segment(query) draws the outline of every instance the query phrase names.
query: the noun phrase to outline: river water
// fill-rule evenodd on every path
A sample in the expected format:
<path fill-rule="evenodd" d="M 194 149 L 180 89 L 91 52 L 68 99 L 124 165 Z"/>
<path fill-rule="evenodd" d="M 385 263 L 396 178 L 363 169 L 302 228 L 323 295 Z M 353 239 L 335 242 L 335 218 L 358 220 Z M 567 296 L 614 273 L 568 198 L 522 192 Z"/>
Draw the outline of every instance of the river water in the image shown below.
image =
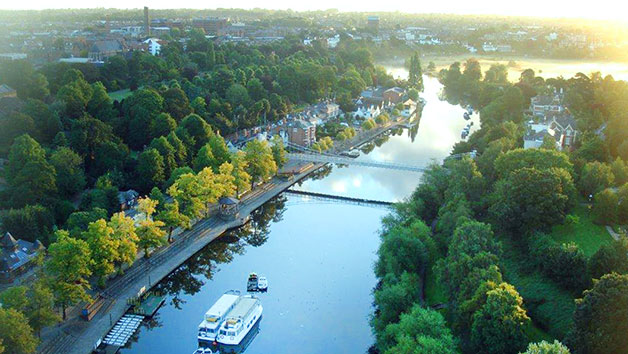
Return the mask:
<path fill-rule="evenodd" d="M 210 244 L 157 285 L 157 289 L 167 294 L 167 302 L 150 321 L 145 323 L 121 352 L 126 353 L 192 353 L 197 347 L 197 327 L 207 309 L 227 290 L 234 289 L 245 291 L 247 275 L 253 271 L 269 279 L 268 293 L 259 294 L 264 310 L 258 329 L 249 337 L 250 343 L 243 351 L 249 354 L 365 353 L 373 341 L 368 319 L 372 311 L 372 290 L 376 282 L 372 269 L 379 243 L 378 231 L 381 218 L 387 213 L 387 209 L 313 200 L 306 197 L 284 194 L 267 203 L 253 215 L 253 220 L 243 228 L 224 235 Z M 454 143 L 460 140 L 460 132 L 468 122 L 463 119 L 463 109 L 438 99 L 441 86 L 435 79 L 425 77 L 425 91 L 421 96 L 427 100 L 418 127 L 400 130 L 364 147 L 359 159 L 395 162 L 423 166 L 441 160 L 449 154 Z M 300 183 L 296 188 L 315 192 L 388 201 L 401 200 L 410 194 L 419 182 L 420 173 L 355 166 L 332 166 Z M 472 130 L 479 125 L 478 118 L 474 113 Z"/>

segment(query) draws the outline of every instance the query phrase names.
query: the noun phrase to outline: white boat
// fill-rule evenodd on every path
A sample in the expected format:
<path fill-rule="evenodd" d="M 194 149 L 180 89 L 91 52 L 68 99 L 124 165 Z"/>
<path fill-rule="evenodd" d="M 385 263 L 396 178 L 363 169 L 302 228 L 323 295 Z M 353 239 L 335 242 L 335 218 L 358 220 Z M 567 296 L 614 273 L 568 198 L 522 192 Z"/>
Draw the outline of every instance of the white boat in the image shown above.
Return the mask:
<path fill-rule="evenodd" d="M 257 286 L 259 291 L 263 291 L 261 292 L 267 291 L 268 287 L 268 281 L 266 277 L 261 277 L 261 275 L 258 279 L 258 284 Z"/>
<path fill-rule="evenodd" d="M 204 348 L 200 347 L 200 348 L 193 352 L 193 354 L 213 354 L 213 351 L 209 348 Z"/>
<path fill-rule="evenodd" d="M 240 295 L 239 291 L 232 291 L 227 292 L 220 297 L 205 314 L 203 321 L 198 325 L 198 340 L 202 343 L 210 343 L 215 341 L 220 326 L 224 321 L 240 300 Z"/>
<path fill-rule="evenodd" d="M 238 345 L 255 324 L 258 322 L 262 315 L 263 308 L 260 301 L 257 297 L 250 295 L 243 295 L 240 299 L 234 309 L 230 312 L 225 321 L 221 324 L 218 337 L 217 338 L 217 342 L 225 346 L 231 346 Z"/>

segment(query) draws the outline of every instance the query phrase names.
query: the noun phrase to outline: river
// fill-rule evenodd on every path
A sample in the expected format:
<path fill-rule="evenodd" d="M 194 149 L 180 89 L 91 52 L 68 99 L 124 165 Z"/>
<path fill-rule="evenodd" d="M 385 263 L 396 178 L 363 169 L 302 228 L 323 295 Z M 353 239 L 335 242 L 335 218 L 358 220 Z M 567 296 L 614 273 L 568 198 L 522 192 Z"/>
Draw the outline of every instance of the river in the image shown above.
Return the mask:
<path fill-rule="evenodd" d="M 373 341 L 369 320 L 372 310 L 372 290 L 376 282 L 372 269 L 379 243 L 378 231 L 381 218 L 387 213 L 387 209 L 313 200 L 306 197 L 284 194 L 267 203 L 256 212 L 251 223 L 216 240 L 190 259 L 157 285 L 157 289 L 167 294 L 167 301 L 152 320 L 145 323 L 121 352 L 126 353 L 192 353 L 197 347 L 197 327 L 207 309 L 227 290 L 236 289 L 244 291 L 248 274 L 254 271 L 269 278 L 269 291 L 259 295 L 264 307 L 263 317 L 245 352 L 249 354 L 338 353 L 365 353 Z M 454 143 L 460 140 L 460 132 L 467 123 L 462 117 L 464 109 L 439 100 L 440 84 L 433 78 L 425 77 L 425 91 L 421 96 L 427 100 L 418 127 L 411 129 L 402 129 L 365 147 L 359 159 L 396 162 L 424 166 L 434 160 L 439 161 L 449 154 Z M 332 166 L 300 183 L 296 188 L 316 192 L 398 202 L 409 195 L 419 182 L 420 173 L 352 166 Z M 478 116 L 473 114 L 474 128 L 479 125 Z"/>

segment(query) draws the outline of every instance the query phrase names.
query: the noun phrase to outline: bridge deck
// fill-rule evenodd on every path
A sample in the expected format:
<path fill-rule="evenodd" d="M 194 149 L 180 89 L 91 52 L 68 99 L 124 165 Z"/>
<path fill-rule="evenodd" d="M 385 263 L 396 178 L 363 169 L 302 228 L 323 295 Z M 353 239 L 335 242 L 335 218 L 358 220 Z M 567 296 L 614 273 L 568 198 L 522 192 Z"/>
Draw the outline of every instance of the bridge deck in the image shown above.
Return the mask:
<path fill-rule="evenodd" d="M 368 167 L 392 169 L 415 172 L 422 172 L 426 169 L 422 167 L 389 162 L 384 162 L 363 160 L 350 158 L 342 156 L 328 154 L 314 153 L 287 153 L 286 156 L 290 159 L 301 161 L 306 161 L 324 163 L 331 163 L 363 166 Z"/>
<path fill-rule="evenodd" d="M 384 201 L 378 200 L 374 200 L 362 198 L 356 198 L 352 197 L 335 195 L 313 192 L 291 189 L 287 189 L 285 193 L 304 196 L 313 197 L 318 199 L 331 200 L 345 201 L 360 204 L 371 204 L 380 206 L 384 206 L 388 207 L 394 204 L 393 202 Z"/>

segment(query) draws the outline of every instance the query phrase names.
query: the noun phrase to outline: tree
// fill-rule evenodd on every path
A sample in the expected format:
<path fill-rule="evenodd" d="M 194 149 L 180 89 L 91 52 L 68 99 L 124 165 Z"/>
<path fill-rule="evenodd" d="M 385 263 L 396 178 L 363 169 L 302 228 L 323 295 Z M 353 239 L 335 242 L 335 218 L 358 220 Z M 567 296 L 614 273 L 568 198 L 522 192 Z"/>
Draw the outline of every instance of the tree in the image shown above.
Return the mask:
<path fill-rule="evenodd" d="M 519 353 L 525 346 L 527 342 L 527 337 L 525 330 L 530 321 L 523 306 L 523 300 L 513 286 L 506 283 L 501 283 L 497 288 L 486 293 L 486 302 L 479 311 L 474 314 L 471 332 L 471 340 L 477 352 L 482 353 Z"/>
<path fill-rule="evenodd" d="M 168 229 L 168 242 L 172 242 L 172 233 L 175 227 L 190 228 L 190 218 L 179 211 L 179 205 L 176 200 L 172 202 L 165 204 L 165 208 L 160 212 L 156 215 L 155 219 L 164 223 L 164 224 Z"/>
<path fill-rule="evenodd" d="M 422 353 L 451 354 L 458 353 L 457 344 L 442 315 L 434 310 L 424 308 L 419 305 L 414 305 L 410 311 L 401 315 L 399 322 L 390 324 L 385 328 L 382 343 L 378 343 L 378 347 L 383 353 L 390 354 L 407 354 Z"/>
<path fill-rule="evenodd" d="M 628 275 L 620 275 L 612 273 L 603 276 L 594 282 L 593 288 L 584 292 L 582 298 L 576 300 L 576 308 L 574 314 L 574 326 L 568 337 L 568 343 L 575 353 L 624 353 L 628 351 L 628 337 L 624 336 L 628 328 Z"/>
<path fill-rule="evenodd" d="M 619 188 L 617 193 L 618 201 L 617 212 L 618 222 L 622 224 L 628 224 L 628 182 Z"/>
<path fill-rule="evenodd" d="M 86 229 L 90 223 L 100 219 L 103 219 L 107 217 L 107 211 L 101 208 L 96 207 L 88 211 L 81 211 L 73 212 L 68 218 L 66 222 L 66 227 L 72 237 L 80 237 L 82 231 Z"/>
<path fill-rule="evenodd" d="M 164 104 L 164 108 L 166 112 L 170 114 L 175 120 L 180 120 L 192 112 L 188 98 L 185 93 L 180 87 L 174 87 L 169 89 L 163 93 Z"/>
<path fill-rule="evenodd" d="M 495 195 L 496 201 L 489 209 L 492 214 L 505 229 L 526 232 L 532 230 L 545 229 L 562 222 L 576 200 L 573 196 L 575 189 L 569 173 L 565 169 L 555 168 L 540 170 L 533 168 L 521 168 L 510 173 L 506 178 L 499 181 L 496 186 Z"/>
<path fill-rule="evenodd" d="M 619 200 L 618 195 L 614 192 L 611 189 L 607 188 L 595 194 L 593 207 L 592 211 L 595 218 L 595 222 L 604 225 L 610 225 L 614 224 L 617 220 L 617 212 Z"/>
<path fill-rule="evenodd" d="M 138 186 L 141 191 L 148 192 L 152 187 L 161 185 L 165 180 L 164 159 L 155 148 L 151 148 L 144 151 L 139 155 L 137 168 L 138 178 Z"/>
<path fill-rule="evenodd" d="M 505 178 L 511 173 L 517 170 L 525 167 L 532 168 L 539 170 L 543 170 L 551 168 L 561 168 L 572 174 L 573 167 L 567 155 L 559 151 L 543 149 L 519 149 L 511 150 L 500 156 L 495 161 L 495 170 L 501 178 Z"/>
<path fill-rule="evenodd" d="M 422 70 L 419 55 L 416 51 L 412 56 L 410 62 L 409 75 L 408 80 L 408 84 L 419 91 L 423 92 L 423 83 Z"/>
<path fill-rule="evenodd" d="M 176 129 L 177 125 L 176 121 L 167 113 L 160 113 L 155 119 L 151 121 L 149 128 L 150 132 L 150 136 L 154 139 L 163 136 L 167 136 Z"/>
<path fill-rule="evenodd" d="M 149 147 L 149 148 L 157 150 L 162 157 L 164 162 L 164 177 L 169 177 L 174 169 L 178 166 L 177 165 L 174 147 L 170 144 L 165 136 L 161 136 L 158 138 L 153 139 Z"/>
<path fill-rule="evenodd" d="M 371 326 L 375 329 L 375 333 L 383 333 L 386 326 L 392 323 L 398 322 L 401 315 L 405 312 L 409 311 L 413 305 L 419 301 L 420 295 L 420 280 L 419 275 L 405 272 L 399 277 L 391 275 L 384 281 L 382 287 L 374 292 L 374 302 L 376 306 L 376 315 L 371 320 Z"/>
<path fill-rule="evenodd" d="M 87 231 L 82 232 L 82 239 L 86 240 L 91 252 L 92 263 L 91 264 L 92 273 L 98 278 L 98 283 L 100 287 L 104 287 L 106 278 L 115 272 L 115 267 L 114 262 L 119 258 L 117 250 L 118 246 L 117 242 L 113 237 L 113 229 L 109 227 L 104 219 L 89 223 Z"/>
<path fill-rule="evenodd" d="M 591 278 L 598 279 L 604 275 L 614 272 L 620 274 L 624 274 L 628 273 L 628 257 L 625 256 L 628 254 L 628 239 L 625 237 L 621 237 L 620 239 L 612 242 L 603 244 L 590 259 L 588 265 Z"/>
<path fill-rule="evenodd" d="M 43 280 L 39 280 L 34 283 L 29 291 L 29 301 L 26 313 L 30 325 L 39 337 L 42 328 L 58 323 L 61 319 L 59 315 L 54 310 L 54 295 L 51 289 L 47 286 Z"/>
<path fill-rule="evenodd" d="M 136 232 L 135 221 L 130 217 L 125 216 L 124 212 L 121 212 L 113 214 L 107 225 L 112 231 L 111 237 L 117 245 L 117 257 L 115 260 L 119 267 L 119 272 L 121 272 L 123 264 L 131 265 L 135 260 L 137 253 L 137 243 L 139 242 L 139 238 Z"/>
<path fill-rule="evenodd" d="M 588 197 L 589 195 L 593 195 L 613 185 L 614 177 L 610 166 L 604 163 L 594 161 L 588 163 L 583 167 L 578 185 L 579 189 L 583 196 Z"/>
<path fill-rule="evenodd" d="M 49 209 L 40 205 L 27 205 L 23 208 L 19 209 L 12 209 L 0 214 L 2 223 L 0 229 L 5 232 L 9 232 L 18 238 L 33 242 L 38 240 L 47 245 L 49 243 L 55 223 L 54 216 Z"/>
<path fill-rule="evenodd" d="M 273 156 L 273 161 L 274 159 L 277 169 L 281 169 L 285 164 L 287 160 L 286 153 L 283 141 L 279 135 L 275 135 L 271 141 L 271 148 Z"/>
<path fill-rule="evenodd" d="M 21 285 L 23 286 L 12 286 L 0 293 L 0 302 L 3 308 L 10 308 L 22 313 L 25 313 L 27 309 L 29 300 L 27 296 L 28 287 Z"/>
<path fill-rule="evenodd" d="M 16 138 L 10 150 L 7 163 L 5 167 L 5 177 L 10 185 L 24 167 L 29 161 L 45 160 L 45 152 L 41 146 L 33 139 L 29 135 L 25 134 Z"/>
<path fill-rule="evenodd" d="M 168 194 L 178 201 L 182 212 L 191 219 L 200 217 L 205 210 L 205 203 L 201 200 L 200 193 L 201 187 L 197 178 L 193 173 L 186 173 L 179 176 L 175 181 L 168 189 Z"/>
<path fill-rule="evenodd" d="M 165 236 L 165 232 L 159 228 L 166 226 L 162 221 L 153 221 L 149 219 L 139 221 L 139 225 L 136 230 L 139 240 L 137 245 L 144 250 L 144 254 L 146 258 L 150 257 L 150 249 L 159 247 L 167 243 Z"/>
<path fill-rule="evenodd" d="M 245 159 L 247 162 L 247 172 L 251 177 L 252 184 L 258 181 L 264 181 L 275 173 L 277 169 L 277 166 L 273 158 L 272 150 L 264 140 L 264 142 L 254 139 L 246 144 L 244 149 L 245 155 Z"/>
<path fill-rule="evenodd" d="M 11 182 L 12 190 L 12 200 L 14 206 L 23 206 L 27 204 L 31 204 L 38 203 L 56 194 L 57 190 L 56 183 L 56 170 L 47 161 L 39 159 L 27 162 Z"/>
<path fill-rule="evenodd" d="M 69 148 L 65 147 L 60 147 L 50 156 L 50 161 L 56 172 L 56 183 L 59 193 L 66 198 L 73 196 L 77 192 L 82 191 L 86 184 L 86 180 L 82 166 L 83 160 L 80 156 Z"/>
<path fill-rule="evenodd" d="M 234 107 L 241 105 L 245 106 L 245 107 L 249 105 L 251 98 L 250 100 L 249 94 L 246 88 L 240 84 L 233 84 L 227 89 L 225 97 L 230 104 Z"/>
<path fill-rule="evenodd" d="M 146 133 L 146 128 L 149 128 L 153 120 L 163 111 L 164 103 L 164 99 L 160 96 L 158 92 L 152 89 L 141 89 L 136 91 L 129 97 L 124 100 L 123 111 L 128 120 L 128 139 L 126 140 L 130 146 L 136 149 L 140 149 L 150 141 L 151 136 Z"/>
<path fill-rule="evenodd" d="M 194 160 L 193 164 L 194 170 L 198 172 L 207 167 L 214 169 L 218 169 L 218 161 L 214 157 L 211 146 L 208 143 L 199 150 Z"/>
<path fill-rule="evenodd" d="M 33 334 L 33 330 L 29 325 L 27 319 L 22 313 L 12 309 L 8 309 L 0 308 L 0 339 L 7 352 L 13 354 L 28 354 L 35 353 L 38 342 L 37 338 Z"/>
<path fill-rule="evenodd" d="M 614 177 L 615 186 L 621 186 L 628 183 L 628 165 L 622 160 L 618 157 L 611 165 L 612 173 Z"/>
<path fill-rule="evenodd" d="M 378 250 L 378 260 L 375 266 L 375 272 L 378 277 L 383 278 L 386 274 L 391 274 L 398 277 L 404 272 L 408 272 L 416 274 L 420 274 L 428 263 L 429 251 L 422 239 L 429 234 L 429 229 L 424 223 L 418 222 L 413 229 L 400 227 L 395 227 L 381 235 L 382 242 Z"/>
<path fill-rule="evenodd" d="M 57 241 L 51 245 L 48 249 L 49 258 L 46 264 L 46 268 L 53 279 L 53 291 L 55 295 L 56 302 L 62 307 L 63 319 L 65 320 L 67 306 L 77 303 L 79 301 L 91 301 L 90 297 L 87 292 L 90 287 L 87 279 L 91 274 L 91 252 L 88 244 L 84 241 L 70 237 L 67 231 L 61 230 L 56 232 Z"/>
<path fill-rule="evenodd" d="M 223 137 L 218 134 L 213 134 L 209 139 L 208 143 L 211 148 L 212 154 L 218 166 L 219 166 L 226 162 L 230 162 L 230 153 L 228 148 Z M 217 172 L 217 168 L 215 168 L 213 172 Z"/>
<path fill-rule="evenodd" d="M 242 193 L 247 192 L 251 187 L 251 177 L 247 171 L 248 163 L 246 159 L 245 153 L 242 151 L 237 151 L 231 158 L 231 163 L 233 167 L 232 174 L 234 178 L 234 182 L 236 189 L 236 195 L 238 196 Z"/>
<path fill-rule="evenodd" d="M 46 144 L 52 143 L 54 138 L 62 129 L 62 125 L 58 115 L 54 112 L 42 101 L 34 99 L 28 99 L 22 111 L 24 114 L 32 118 L 35 128 L 36 133 L 34 135 L 39 142 Z"/>
<path fill-rule="evenodd" d="M 92 116 L 105 122 L 111 122 L 115 118 L 116 114 L 113 103 L 107 92 L 106 88 L 104 86 L 101 82 L 96 82 L 91 85 L 93 93 L 90 99 L 87 104 L 87 112 Z"/>
<path fill-rule="evenodd" d="M 527 350 L 522 354 L 571 354 L 570 350 L 567 347 L 557 340 L 552 343 L 548 342 L 544 340 L 537 343 L 529 343 Z"/>

